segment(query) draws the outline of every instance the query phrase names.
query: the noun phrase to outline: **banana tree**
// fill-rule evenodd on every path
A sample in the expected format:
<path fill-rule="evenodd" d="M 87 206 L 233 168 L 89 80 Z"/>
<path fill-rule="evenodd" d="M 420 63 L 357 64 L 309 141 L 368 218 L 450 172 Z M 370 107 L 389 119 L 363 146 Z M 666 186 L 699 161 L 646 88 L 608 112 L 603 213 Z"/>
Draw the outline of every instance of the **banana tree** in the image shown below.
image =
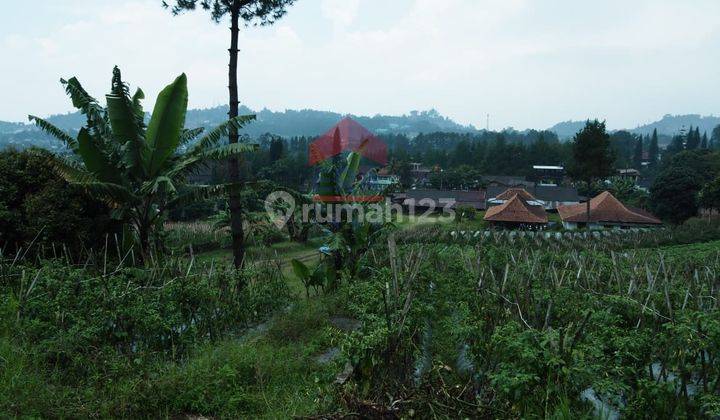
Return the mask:
<path fill-rule="evenodd" d="M 38 127 L 65 143 L 71 152 L 71 156 L 59 155 L 44 152 L 57 172 L 65 179 L 84 188 L 92 195 L 108 203 L 113 210 L 113 216 L 123 221 L 127 231 L 139 246 L 141 258 L 147 258 L 151 248 L 151 238 L 158 238 L 166 208 L 223 193 L 228 185 L 196 185 L 187 183 L 187 177 L 212 160 L 221 160 L 256 150 L 257 145 L 239 143 L 219 146 L 220 141 L 231 129 L 236 130 L 255 118 L 253 115 L 235 117 L 204 134 L 202 129 L 184 130 L 188 99 L 187 78 L 183 73 L 160 92 L 147 126 L 142 105 L 144 94 L 139 87 L 132 96 L 127 84 L 122 81 L 120 69 L 114 67 L 110 93 L 106 95 L 106 106 L 102 107 L 97 100 L 88 94 L 76 78 L 61 81 L 74 106 L 86 117 L 86 124 L 74 138 L 42 118 L 28 116 Z"/>
<path fill-rule="evenodd" d="M 361 152 L 350 152 L 344 162 L 339 157 L 325 162 L 320 169 L 315 192 L 315 200 L 332 205 L 323 209 L 321 205 L 318 211 L 327 213 L 322 217 L 315 218 L 326 220 L 322 225 L 327 236 L 325 245 L 322 249 L 326 258 L 312 271 L 301 262 L 293 259 L 293 270 L 306 286 L 306 291 L 309 286 L 325 288 L 334 288 L 338 282 L 341 271 L 352 277 L 356 275 L 361 268 L 360 263 L 363 256 L 382 236 L 395 226 L 390 222 L 371 222 L 361 217 L 353 211 L 338 211 L 338 205 L 364 206 L 366 211 L 371 210 L 364 199 L 369 195 L 379 195 L 366 189 L 366 181 L 360 174 Z"/>

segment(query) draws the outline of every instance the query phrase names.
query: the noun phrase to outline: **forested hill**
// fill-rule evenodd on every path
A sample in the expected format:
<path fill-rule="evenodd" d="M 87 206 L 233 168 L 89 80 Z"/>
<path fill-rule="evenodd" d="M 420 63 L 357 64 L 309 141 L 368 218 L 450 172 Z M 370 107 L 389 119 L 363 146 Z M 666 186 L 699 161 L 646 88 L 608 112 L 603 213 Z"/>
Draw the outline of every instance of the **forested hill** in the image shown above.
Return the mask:
<path fill-rule="evenodd" d="M 335 112 L 311 110 L 287 110 L 278 112 L 265 109 L 256 112 L 246 107 L 241 107 L 240 114 L 257 114 L 257 120 L 246 127 L 243 132 L 253 137 L 268 133 L 286 137 L 299 136 L 315 136 L 321 134 L 338 122 L 345 115 Z M 446 132 L 453 133 L 478 133 L 477 129 L 471 125 L 462 125 L 442 115 L 434 109 L 427 111 L 413 111 L 408 114 L 399 116 L 380 115 L 370 116 L 351 116 L 376 134 L 406 134 L 412 136 L 421 133 Z M 714 127 L 720 125 L 720 117 L 690 114 L 677 116 L 666 115 L 658 121 L 625 130 L 637 134 L 650 134 L 656 128 L 661 136 L 661 144 L 667 143 L 671 137 L 684 128 L 699 127 L 701 133 L 706 132 L 710 135 Z M 37 129 L 33 124 L 0 121 L 0 149 L 10 145 L 20 148 L 35 146 L 54 148 L 61 146 L 57 142 Z M 187 128 L 216 126 L 227 118 L 227 106 L 219 106 L 214 108 L 188 110 L 186 124 Z M 75 133 L 85 122 L 84 117 L 78 113 L 51 116 L 47 119 L 60 128 Z M 585 121 L 566 121 L 554 125 L 547 130 L 553 132 L 562 140 L 569 139 L 584 126 Z"/>
<path fill-rule="evenodd" d="M 699 127 L 701 134 L 707 132 L 708 136 L 711 134 L 713 129 L 720 124 L 720 117 L 712 116 L 701 116 L 696 114 L 678 115 L 670 115 L 668 114 L 658 121 L 632 128 L 624 129 L 634 134 L 650 135 L 655 128 L 662 135 L 671 136 L 679 133 L 683 128 L 687 129 L 690 127 Z M 547 130 L 557 134 L 560 139 L 567 139 L 571 138 L 585 125 L 585 121 L 566 121 L 554 125 Z"/>
<path fill-rule="evenodd" d="M 246 107 L 241 107 L 240 114 L 256 114 L 257 120 L 248 125 L 242 132 L 254 137 L 267 133 L 288 137 L 295 136 L 314 136 L 322 134 L 345 116 L 334 112 L 311 110 L 290 110 L 276 112 L 265 109 L 255 112 Z M 402 133 L 411 135 L 434 132 L 446 132 L 465 133 L 478 131 L 472 126 L 465 126 L 455 122 L 434 110 L 427 111 L 413 111 L 406 115 L 399 116 L 377 115 L 371 117 L 350 115 L 370 130 L 378 134 L 397 134 Z M 33 124 L 4 122 L 0 120 L 0 148 L 10 145 L 20 148 L 28 147 L 33 145 L 52 148 L 57 145 L 55 141 L 41 132 Z M 208 127 L 216 126 L 227 119 L 227 106 L 219 106 L 214 108 L 189 110 L 186 119 L 186 127 L 191 128 L 203 126 Z M 78 113 L 51 116 L 47 119 L 60 128 L 72 132 L 78 131 L 85 121 L 84 117 Z"/>
<path fill-rule="evenodd" d="M 244 131 L 251 136 L 269 133 L 287 137 L 296 136 L 314 136 L 322 134 L 345 116 L 335 112 L 311 110 L 288 110 L 281 112 L 276 112 L 265 109 L 255 112 L 242 106 L 239 114 L 246 114 L 255 113 L 258 120 L 248 125 Z M 395 134 L 399 133 L 412 134 L 436 132 L 456 132 L 460 133 L 477 131 L 474 127 L 461 125 L 442 115 L 434 109 L 427 111 L 413 111 L 409 114 L 400 116 L 376 115 L 372 117 L 349 115 L 365 127 L 377 134 Z M 189 127 L 202 126 L 213 126 L 219 124 L 227 118 L 227 106 L 222 106 L 208 109 L 196 110 L 189 110 L 185 125 Z"/>

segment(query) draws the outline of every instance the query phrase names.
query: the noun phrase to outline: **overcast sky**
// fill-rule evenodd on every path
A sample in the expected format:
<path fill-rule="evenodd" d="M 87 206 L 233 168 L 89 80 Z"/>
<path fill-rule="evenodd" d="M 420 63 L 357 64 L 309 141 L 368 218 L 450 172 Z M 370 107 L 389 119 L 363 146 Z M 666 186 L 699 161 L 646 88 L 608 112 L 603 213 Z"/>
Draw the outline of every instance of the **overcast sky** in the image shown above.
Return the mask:
<path fill-rule="evenodd" d="M 720 114 L 720 1 L 716 0 L 323 0 L 298 0 L 286 17 L 272 27 L 244 29 L 240 37 L 239 80 L 241 102 L 254 109 L 266 107 L 273 110 L 309 108 L 366 115 L 399 114 L 433 108 L 459 122 L 484 127 L 490 113 L 490 128 L 546 128 L 564 119 L 606 118 L 610 128 L 632 128 L 670 114 L 698 113 L 703 115 Z M 75 75 L 98 98 L 108 91 L 112 65 L 119 64 L 128 83 L 142 87 L 150 100 L 181 71 L 188 74 L 191 107 L 208 107 L 226 103 L 228 24 L 214 24 L 204 10 L 176 17 L 161 7 L 161 0 L 41 0 L 7 2 L 0 17 L 0 120 L 24 121 L 28 113 L 43 115 L 68 112 L 72 109 L 57 79 Z"/>

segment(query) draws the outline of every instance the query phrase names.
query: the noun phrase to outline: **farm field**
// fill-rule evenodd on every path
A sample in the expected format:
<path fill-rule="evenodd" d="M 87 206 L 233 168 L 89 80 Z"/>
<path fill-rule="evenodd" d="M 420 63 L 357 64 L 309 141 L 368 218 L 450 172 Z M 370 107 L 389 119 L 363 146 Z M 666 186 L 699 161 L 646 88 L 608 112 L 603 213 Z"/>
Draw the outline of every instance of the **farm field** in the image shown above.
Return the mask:
<path fill-rule="evenodd" d="M 2 40 L 4 100 L 0 105 L 0 419 L 378 419 L 720 419 L 720 118 L 717 114 L 717 61 L 720 56 L 719 0 L 612 2 L 366 0 L 76 0 L 69 2 L 5 2 Z"/>
<path fill-rule="evenodd" d="M 186 257 L 166 269 L 180 277 L 169 283 L 159 277 L 123 269 L 93 278 L 92 269 L 64 268 L 56 265 L 4 264 L 4 331 L 0 353 L 4 366 L 2 412 L 51 416 L 158 416 L 196 415 L 264 417 L 268 418 L 356 413 L 365 416 L 431 414 L 441 417 L 475 416 L 516 417 L 522 413 L 561 418 L 655 412 L 671 417 L 683 412 L 703 416 L 718 410 L 720 327 L 717 274 L 720 269 L 720 240 L 686 244 L 630 248 L 608 242 L 598 249 L 574 250 L 560 242 L 539 247 L 530 243 L 417 243 L 401 228 L 365 257 L 358 276 L 322 293 L 306 293 L 286 261 L 314 254 L 318 243 L 301 245 L 283 242 L 267 247 L 276 258 L 258 259 L 240 308 L 213 290 L 232 290 L 233 277 L 223 276 L 226 250 L 198 253 L 191 268 Z M 52 280 L 58 276 L 70 276 L 88 285 L 68 294 L 65 286 Z M 123 319 L 125 335 L 107 331 L 97 319 Z M 138 294 L 128 284 L 163 281 L 152 295 Z M 163 306 L 163 296 L 186 296 L 187 308 Z M 199 315 L 208 311 L 227 313 L 228 318 L 208 320 Z M 158 336 L 177 341 L 171 346 L 158 341 Z M 196 298 L 217 296 L 202 304 Z M 193 328 L 181 327 L 193 318 Z M 94 307 L 83 308 L 90 298 Z"/>

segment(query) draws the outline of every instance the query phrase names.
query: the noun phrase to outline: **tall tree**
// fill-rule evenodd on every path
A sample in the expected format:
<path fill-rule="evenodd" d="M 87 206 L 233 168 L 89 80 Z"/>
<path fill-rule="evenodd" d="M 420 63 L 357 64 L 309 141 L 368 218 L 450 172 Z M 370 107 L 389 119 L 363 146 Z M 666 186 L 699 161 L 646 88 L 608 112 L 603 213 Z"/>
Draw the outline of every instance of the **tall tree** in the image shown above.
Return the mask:
<path fill-rule="evenodd" d="M 637 140 L 633 152 L 633 165 L 635 169 L 640 170 L 642 167 L 643 144 L 642 135 Z"/>
<path fill-rule="evenodd" d="M 163 6 L 171 9 L 174 15 L 190 10 L 195 10 L 198 5 L 203 9 L 210 11 L 212 20 L 218 23 L 226 16 L 230 17 L 230 36 L 228 84 L 229 94 L 229 118 L 232 119 L 238 116 L 238 110 L 239 102 L 238 98 L 237 69 L 239 26 L 241 19 L 246 26 L 271 25 L 286 14 L 288 7 L 293 4 L 295 0 L 174 0 L 174 5 L 170 6 L 167 1 L 163 0 Z M 228 162 L 229 181 L 234 185 L 229 192 L 234 266 L 239 269 L 244 261 L 245 249 L 240 192 L 240 165 L 237 157 L 231 157 Z M 238 131 L 233 128 L 228 135 L 230 144 L 238 143 L 239 138 Z"/>
<path fill-rule="evenodd" d="M 573 158 L 568 173 L 574 180 L 585 182 L 589 187 L 595 180 L 604 178 L 612 174 L 613 170 L 613 164 L 615 157 L 611 149 L 610 138 L 606 131 L 606 124 L 597 120 L 592 121 L 587 121 L 585 127 L 573 137 L 572 152 Z M 587 197 L 586 216 L 586 222 L 589 227 L 590 221 L 590 197 Z"/>
<path fill-rule="evenodd" d="M 284 146 L 284 140 L 279 137 L 273 137 L 270 143 L 269 148 L 269 152 L 270 162 L 274 162 L 278 160 L 283 156 Z"/>
<path fill-rule="evenodd" d="M 678 224 L 697 214 L 698 208 L 698 194 L 701 188 L 700 181 L 694 172 L 688 169 L 678 166 L 672 166 L 665 169 L 658 175 L 650 189 L 650 205 L 654 214 L 663 219 Z"/>
<path fill-rule="evenodd" d="M 712 149 L 720 147 L 720 125 L 719 125 L 715 127 L 714 128 L 711 134 L 710 141 L 710 148 Z"/>
<path fill-rule="evenodd" d="M 648 150 L 649 165 L 654 168 L 657 164 L 659 155 L 659 151 L 658 138 L 657 129 L 654 129 L 653 131 Z"/>
<path fill-rule="evenodd" d="M 687 134 L 686 143 L 685 148 L 688 150 L 692 150 L 697 149 L 700 145 L 700 141 L 699 130 L 700 129 L 696 130 L 691 126 Z"/>
<path fill-rule="evenodd" d="M 707 132 L 704 132 L 702 137 L 701 146 L 700 144 L 701 149 L 708 149 L 708 139 Z"/>

